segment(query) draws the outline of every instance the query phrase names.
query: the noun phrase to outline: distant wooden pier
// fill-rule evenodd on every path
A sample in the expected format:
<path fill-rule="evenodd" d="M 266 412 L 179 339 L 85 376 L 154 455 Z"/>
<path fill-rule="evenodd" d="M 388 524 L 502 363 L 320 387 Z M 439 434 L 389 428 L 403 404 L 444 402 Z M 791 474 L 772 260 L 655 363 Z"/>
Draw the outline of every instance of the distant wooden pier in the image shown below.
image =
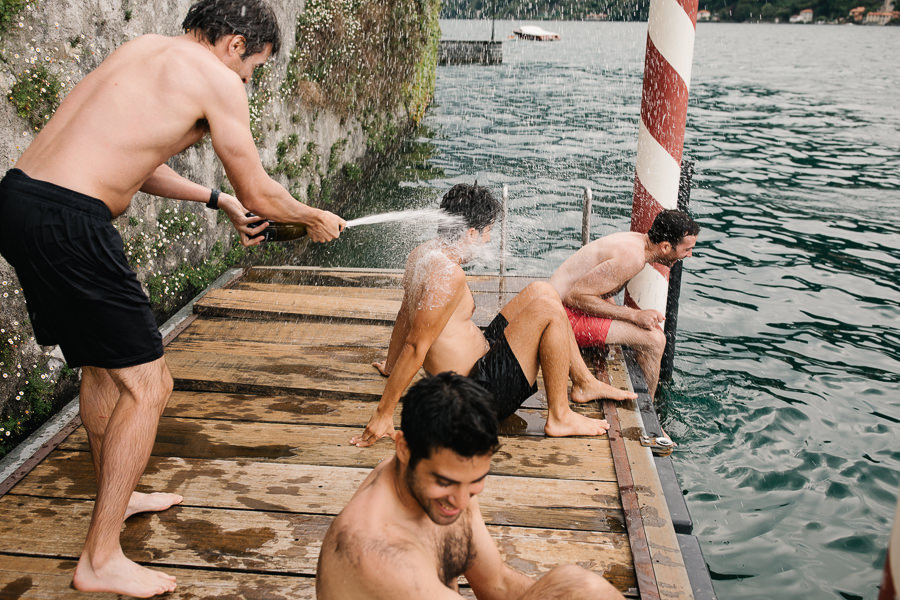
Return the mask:
<path fill-rule="evenodd" d="M 178 576 L 178 587 L 171 599 L 312 599 L 318 550 L 328 526 L 373 466 L 394 452 L 389 439 L 363 450 L 349 444 L 350 437 L 362 431 L 385 385 L 370 363 L 384 357 L 401 296 L 400 271 L 302 268 L 252 268 L 220 289 L 212 289 L 194 305 L 194 313 L 167 336 L 166 354 L 176 389 L 161 420 L 153 453 L 138 489 L 171 491 L 185 495 L 184 503 L 163 513 L 137 515 L 126 523 L 122 537 L 124 552 L 138 562 Z M 527 574 L 539 575 L 560 564 L 575 563 L 603 574 L 629 598 L 710 598 L 679 550 L 685 539 L 676 533 L 652 454 L 640 441 L 643 429 L 636 403 L 592 403 L 576 409 L 611 421 L 609 436 L 594 438 L 548 438 L 542 433 L 547 409 L 541 392 L 503 423 L 501 445 L 481 499 L 482 511 L 505 559 Z M 76 418 L 0 488 L 0 598 L 47 600 L 116 597 L 75 592 L 69 584 L 88 526 L 95 486 L 86 435 Z M 476 299 L 476 321 L 484 326 L 530 279 L 469 276 Z M 595 369 L 621 388 L 631 387 L 622 351 L 614 347 L 607 359 L 590 358 Z"/>
<path fill-rule="evenodd" d="M 439 42 L 438 57 L 438 65 L 461 65 L 465 64 L 492 65 L 502 64 L 502 42 L 498 41 L 447 40 L 443 40 Z"/>

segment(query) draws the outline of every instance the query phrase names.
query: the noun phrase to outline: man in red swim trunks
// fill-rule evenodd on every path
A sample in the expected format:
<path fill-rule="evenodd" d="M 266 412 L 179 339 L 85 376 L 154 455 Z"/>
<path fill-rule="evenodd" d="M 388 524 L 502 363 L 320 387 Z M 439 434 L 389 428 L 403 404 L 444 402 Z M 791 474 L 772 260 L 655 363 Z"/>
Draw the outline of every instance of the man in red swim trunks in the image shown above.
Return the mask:
<path fill-rule="evenodd" d="M 562 299 L 580 347 L 600 346 L 606 344 L 626 344 L 634 349 L 646 380 L 651 398 L 655 393 L 659 376 L 660 363 L 665 346 L 665 335 L 660 327 L 665 317 L 656 310 L 641 310 L 615 304 L 614 296 L 650 262 L 672 267 L 678 260 L 691 256 L 700 228 L 685 212 L 674 210 L 664 210 L 658 215 L 647 233 L 629 232 L 614 233 L 589 243 L 566 260 L 554 273 L 549 280 Z"/>

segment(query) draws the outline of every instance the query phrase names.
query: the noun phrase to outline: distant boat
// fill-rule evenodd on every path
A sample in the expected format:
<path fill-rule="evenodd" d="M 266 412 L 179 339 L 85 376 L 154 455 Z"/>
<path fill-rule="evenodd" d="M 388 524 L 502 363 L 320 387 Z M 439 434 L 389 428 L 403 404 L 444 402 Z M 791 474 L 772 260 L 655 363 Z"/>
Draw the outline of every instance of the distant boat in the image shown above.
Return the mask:
<path fill-rule="evenodd" d="M 538 26 L 525 25 L 513 30 L 513 34 L 520 39 L 539 41 L 554 41 L 562 39 L 558 33 L 548 31 Z"/>

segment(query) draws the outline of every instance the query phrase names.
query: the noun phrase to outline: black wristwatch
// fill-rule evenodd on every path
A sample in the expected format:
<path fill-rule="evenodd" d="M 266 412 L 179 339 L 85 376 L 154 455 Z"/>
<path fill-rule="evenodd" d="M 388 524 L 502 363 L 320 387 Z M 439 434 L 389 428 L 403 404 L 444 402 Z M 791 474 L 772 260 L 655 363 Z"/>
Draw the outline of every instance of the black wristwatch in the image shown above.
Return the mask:
<path fill-rule="evenodd" d="M 220 190 L 212 188 L 211 191 L 209 200 L 206 204 L 207 208 L 215 210 L 219 209 L 218 208 L 218 201 L 220 193 Z"/>

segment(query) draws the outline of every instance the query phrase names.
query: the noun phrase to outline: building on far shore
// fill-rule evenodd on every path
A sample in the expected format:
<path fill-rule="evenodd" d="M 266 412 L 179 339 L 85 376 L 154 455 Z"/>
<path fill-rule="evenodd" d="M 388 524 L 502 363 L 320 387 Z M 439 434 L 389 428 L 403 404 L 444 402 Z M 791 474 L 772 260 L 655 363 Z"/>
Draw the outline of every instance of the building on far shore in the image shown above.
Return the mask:
<path fill-rule="evenodd" d="M 710 10 L 702 9 L 697 11 L 697 21 L 711 21 L 711 15 Z"/>
<path fill-rule="evenodd" d="M 885 25 L 893 19 L 900 19 L 900 11 L 896 11 L 886 12 L 883 11 L 879 12 L 870 12 L 865 15 L 864 24 Z"/>
<path fill-rule="evenodd" d="M 789 23 L 812 23 L 813 19 L 813 9 L 808 8 L 801 10 L 799 14 L 793 15 L 789 18 Z"/>
<path fill-rule="evenodd" d="M 604 21 L 608 20 L 608 13 L 591 13 L 584 16 L 584 21 Z"/>

